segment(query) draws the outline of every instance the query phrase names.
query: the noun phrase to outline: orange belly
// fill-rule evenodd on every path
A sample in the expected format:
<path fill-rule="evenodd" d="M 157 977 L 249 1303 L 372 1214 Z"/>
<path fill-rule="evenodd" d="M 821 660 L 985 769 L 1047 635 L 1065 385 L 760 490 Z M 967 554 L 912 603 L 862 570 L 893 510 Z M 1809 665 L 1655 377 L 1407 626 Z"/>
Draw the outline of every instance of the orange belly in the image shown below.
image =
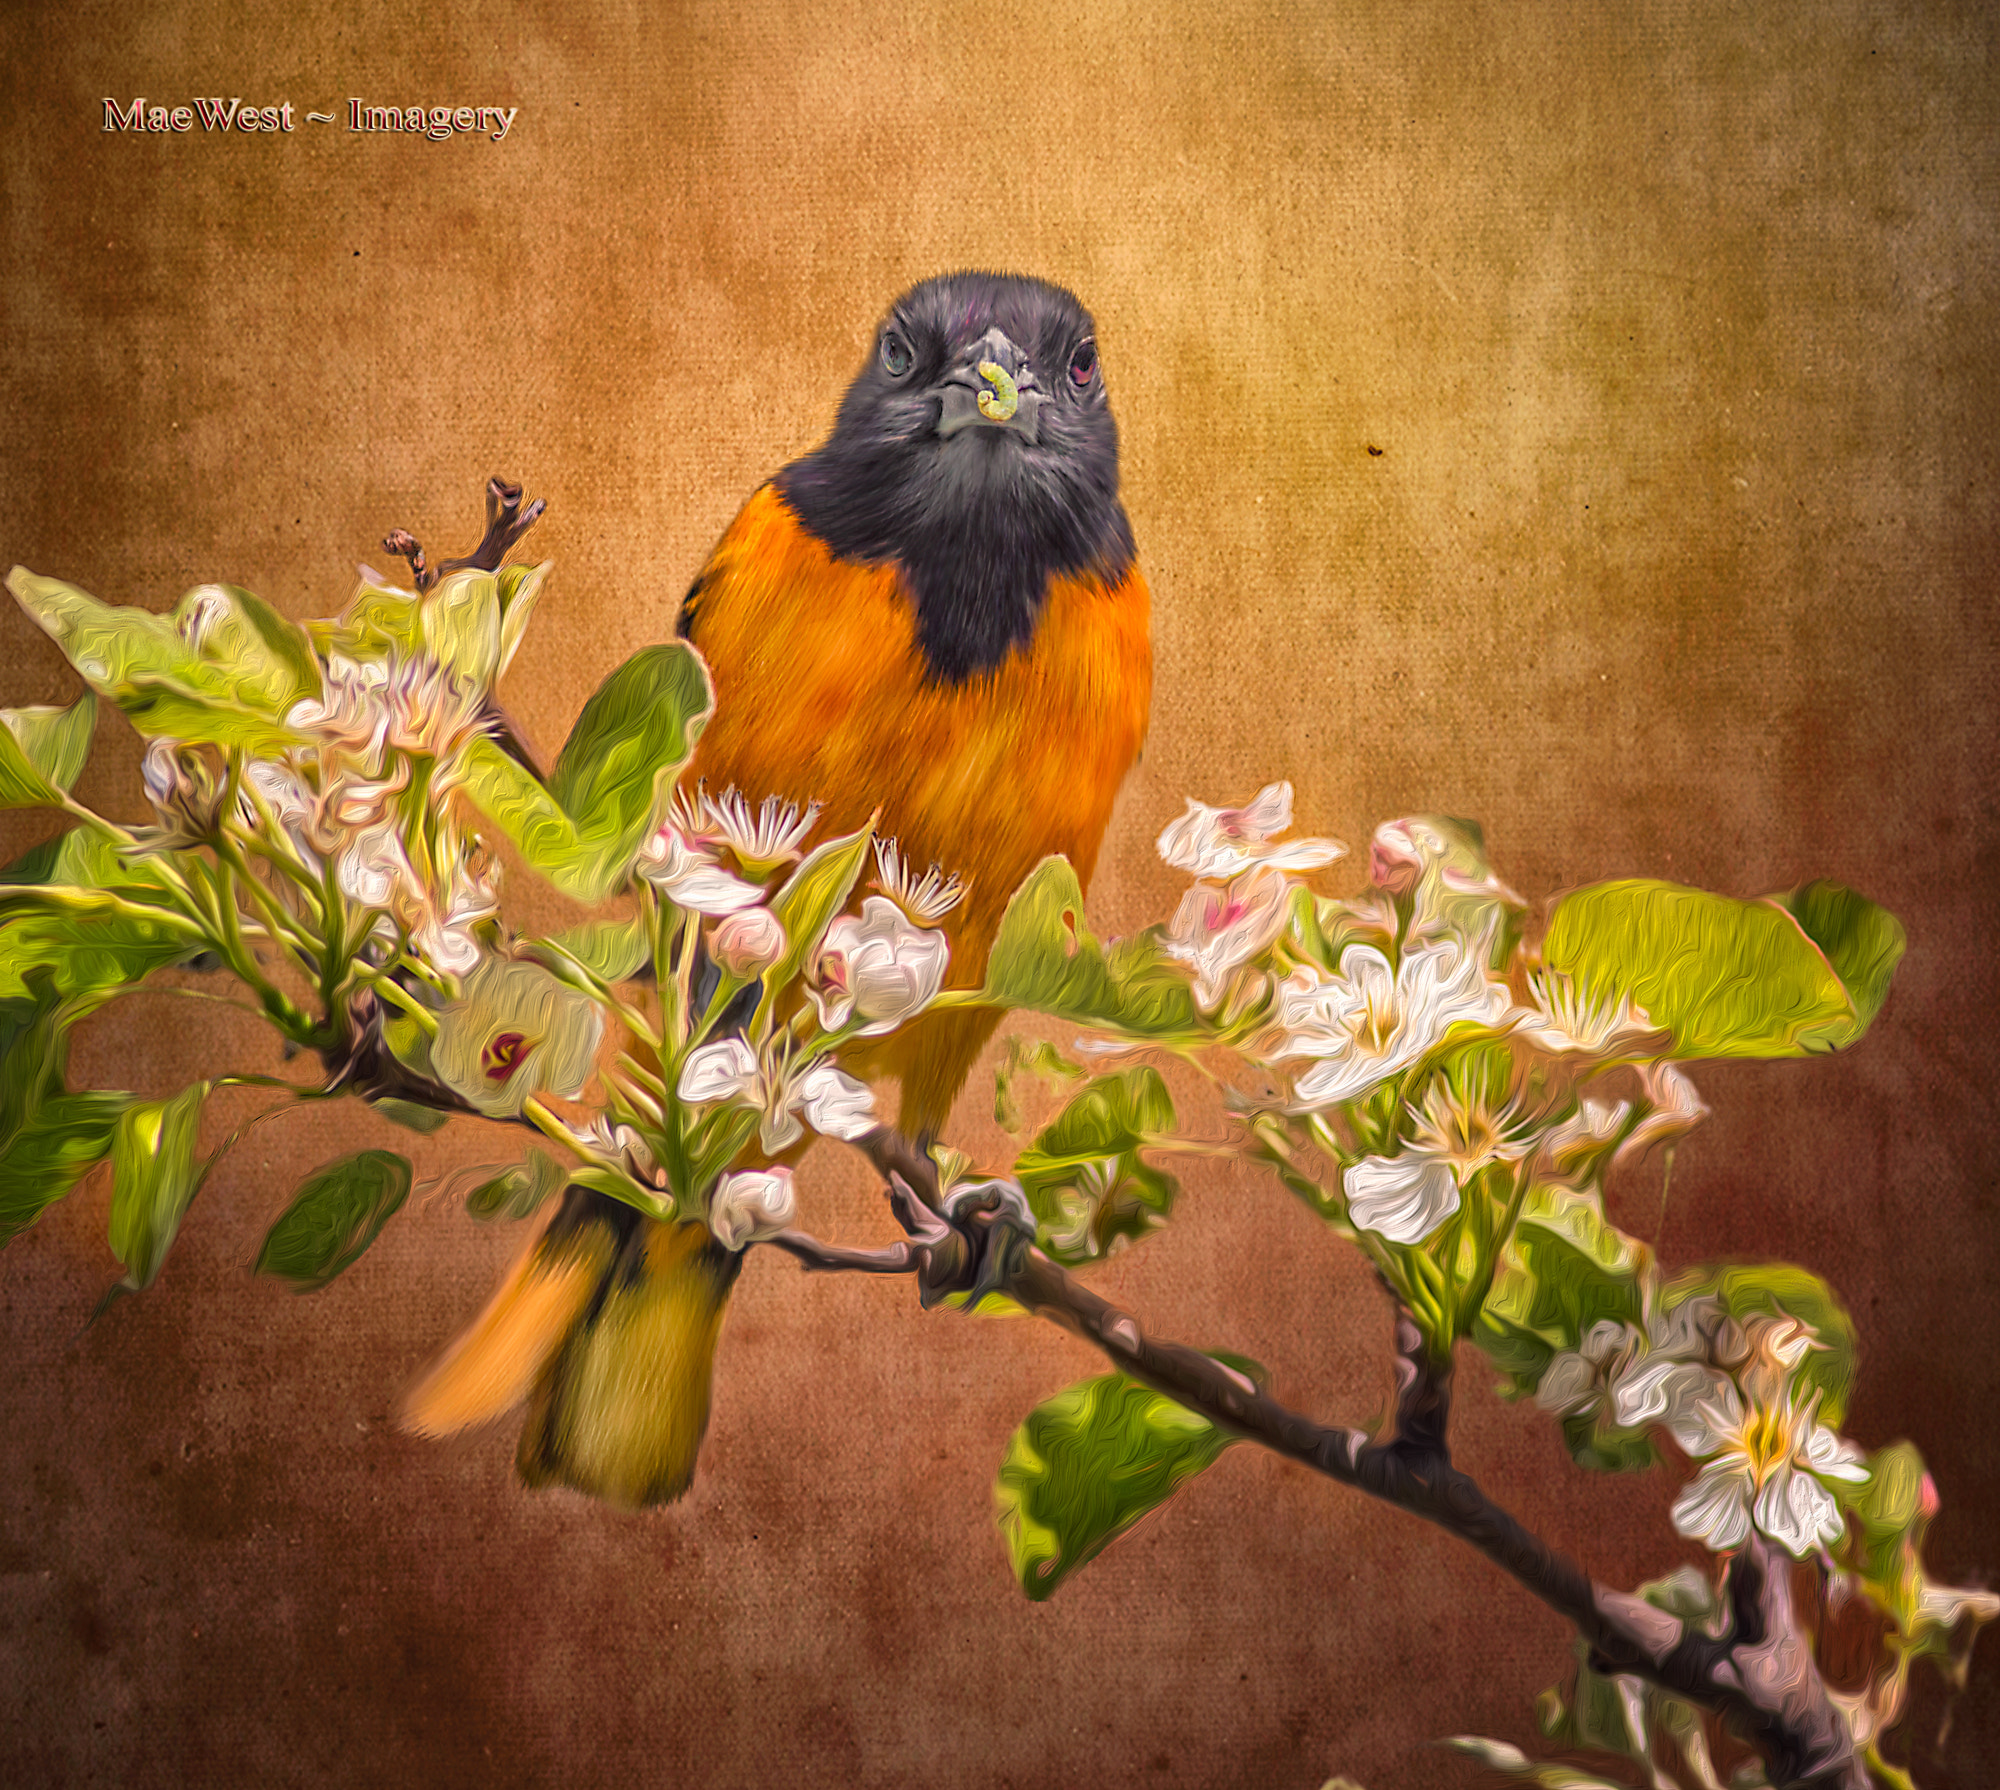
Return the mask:
<path fill-rule="evenodd" d="M 688 631 L 714 676 L 718 706 L 689 772 L 716 794 L 733 785 L 754 803 L 769 795 L 823 804 L 818 838 L 856 830 L 879 805 L 881 830 L 919 871 L 934 860 L 967 884 L 966 900 L 942 923 L 952 942 L 951 986 L 976 986 L 1009 896 L 1045 855 L 1064 854 L 1087 886 L 1118 789 L 1144 738 L 1152 688 L 1148 590 L 1136 565 L 1113 586 L 1091 575 L 1052 579 L 1033 637 L 997 667 L 952 685 L 930 680 L 916 641 L 914 603 L 896 568 L 837 562 L 767 484 L 746 505 L 703 569 Z M 937 1124 L 992 1022 L 942 1014 L 869 1068 L 903 1075 L 905 1130 Z"/>

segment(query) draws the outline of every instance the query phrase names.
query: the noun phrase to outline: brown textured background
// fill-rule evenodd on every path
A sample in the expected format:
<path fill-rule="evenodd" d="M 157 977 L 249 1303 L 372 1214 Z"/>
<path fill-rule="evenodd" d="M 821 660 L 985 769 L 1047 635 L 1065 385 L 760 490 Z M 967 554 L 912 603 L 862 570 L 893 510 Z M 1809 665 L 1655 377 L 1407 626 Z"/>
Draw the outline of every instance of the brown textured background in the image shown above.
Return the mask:
<path fill-rule="evenodd" d="M 1070 283 L 1095 310 L 1123 436 L 1125 493 L 1156 596 L 1160 679 L 1150 748 L 1121 805 L 1092 906 L 1112 933 L 1161 915 L 1176 889 L 1149 844 L 1186 792 L 1224 800 L 1290 774 L 1304 822 L 1359 843 L 1383 817 L 1427 808 L 1482 817 L 1503 872 L 1534 898 L 1603 874 L 1657 874 L 1746 895 L 1836 874 L 1904 916 L 1912 950 L 1875 1034 L 1845 1058 L 1699 1072 L 1716 1118 L 1683 1153 L 1663 1216 L 1653 1172 L 1618 1184 L 1619 1211 L 1671 1261 L 1783 1251 L 1833 1278 L 1857 1314 L 1865 1357 L 1852 1434 L 1917 1439 L 1943 1487 L 1936 1567 L 1975 1580 L 1996 1572 L 1993 1026 L 1996 126 L 1995 24 L 1981 5 L 1328 7 L 526 6 L 457 26 L 392 0 L 215 0 L 199 7 L 9 6 L 4 24 L 4 433 L 0 557 L 157 607 L 200 579 L 239 579 L 299 615 L 333 610 L 389 525 L 461 551 L 493 470 L 552 501 L 533 543 L 560 563 L 510 698 L 546 742 L 622 655 L 664 634 L 690 574 L 753 483 L 818 439 L 888 297 L 951 265 L 993 263 Z M 78 1333 L 111 1273 L 101 1177 L 0 1256 L 0 1778 L 8 1782 L 1300 1786 L 1345 1770 L 1374 1790 L 1472 1781 L 1428 1741 L 1460 1729 L 1531 1738 L 1531 1697 L 1562 1665 L 1562 1625 L 1443 1537 L 1243 1448 L 1044 1607 L 1009 1586 L 987 1489 L 1011 1423 L 1094 1361 L 1047 1327 L 919 1316 L 907 1290 L 753 1264 L 731 1314 L 704 1477 L 684 1506 L 637 1519 L 512 1484 L 509 1434 L 427 1447 L 387 1426 L 396 1388 L 482 1296 L 515 1239 L 417 1202 L 345 1281 L 312 1300 L 249 1279 L 244 1264 L 300 1173 L 341 1149 L 412 1142 L 421 1174 L 499 1153 L 471 1130 L 421 1142 L 346 1110 L 258 1131 L 195 1208 L 157 1289 Z M 1270 1186 L 1217 1175 L 1191 1185 L 1179 1224 L 1099 1277 L 1164 1332 L 1250 1351 L 1309 1409 L 1364 1421 L 1384 1397 L 1381 1315 L 1364 1279 Z M 1608 1577 L 1630 1583 L 1678 1560 L 1667 1478 L 1581 1481 L 1533 1415 L 1502 1408 L 1471 1366 L 1459 1446 L 1496 1491 Z M 106 136 L 102 98 L 520 105 L 509 141 Z M 76 1066 L 102 1084 L 165 1093 L 198 1066 L 264 1067 L 262 1040 L 185 1001 L 143 996 L 90 1029 Z M 1941 1752 L 1929 1689 L 1914 1743 L 1934 1785 L 1993 1782 L 2000 1730 L 1991 1636 Z M 5 701 L 65 700 L 75 687 L 52 647 L 10 610 L 0 619 Z M 807 1209 L 832 1235 L 884 1232 L 864 1179 L 822 1162 Z M 131 814 L 137 753 L 114 722 L 83 793 Z M 8 856 L 47 823 L 8 816 Z M 975 1092 L 962 1134 L 996 1140 Z"/>

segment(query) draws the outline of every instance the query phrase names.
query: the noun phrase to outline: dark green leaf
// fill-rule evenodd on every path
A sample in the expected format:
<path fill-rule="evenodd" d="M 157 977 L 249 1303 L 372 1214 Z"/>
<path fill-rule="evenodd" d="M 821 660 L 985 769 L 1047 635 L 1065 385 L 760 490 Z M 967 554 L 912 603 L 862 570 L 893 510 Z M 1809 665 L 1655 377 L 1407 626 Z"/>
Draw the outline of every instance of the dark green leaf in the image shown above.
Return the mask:
<path fill-rule="evenodd" d="M 1107 952 L 1087 929 L 1079 880 L 1065 858 L 1046 858 L 1012 897 L 988 960 L 983 998 L 998 1007 L 1034 1009 L 1075 1023 L 1104 1027 L 1137 1037 L 1172 1038 L 1193 1033 L 1198 1026 L 1188 977 L 1149 933 L 1116 944 Z"/>
<path fill-rule="evenodd" d="M 1907 945 L 1905 931 L 1893 915 L 1845 887 L 1829 881 L 1816 881 L 1788 894 L 1772 898 L 1783 905 L 1826 958 L 1848 994 L 1854 1015 L 1851 1033 L 1833 1040 L 1838 1046 L 1852 1043 L 1873 1021 L 1887 996 L 1891 979 Z"/>
<path fill-rule="evenodd" d="M 1157 1071 L 1142 1065 L 1099 1077 L 1080 1090 L 1018 1159 L 1014 1170 L 1037 1217 L 1042 1248 L 1065 1265 L 1076 1265 L 1104 1254 L 1116 1239 L 1140 1237 L 1164 1222 L 1178 1190 L 1174 1178 L 1144 1162 L 1139 1152 L 1146 1143 L 1172 1133 L 1177 1120 L 1171 1096 Z"/>
<path fill-rule="evenodd" d="M 1598 884 L 1565 897 L 1556 908 L 1542 949 L 1546 964 L 1601 998 L 1622 993 L 1637 1001 L 1654 1024 L 1672 1033 L 1674 1058 L 1794 1056 L 1840 1047 L 1857 1039 L 1882 997 L 1901 937 L 1892 919 L 1845 891 L 1821 884 L 1799 893 L 1808 919 L 1799 919 L 1778 900 L 1741 901 L 1663 882 L 1634 880 Z M 1819 926 L 1858 979 L 1852 993 L 1806 927 Z"/>
<path fill-rule="evenodd" d="M 326 1165 L 305 1179 L 288 1208 L 266 1234 L 254 1271 L 290 1280 L 300 1292 L 322 1289 L 357 1261 L 409 1195 L 412 1178 L 411 1166 L 401 1155 L 370 1149 Z"/>
<path fill-rule="evenodd" d="M 66 1195 L 80 1178 L 110 1152 L 117 1121 L 130 1097 L 122 1093 L 57 1093 L 43 1100 L 0 1148 L 0 1244 L 33 1223 L 47 1207 Z"/>
<path fill-rule="evenodd" d="M 70 707 L 39 706 L 0 710 L 0 808 L 59 806 L 61 796 L 71 788 L 87 759 L 96 720 L 96 696 L 88 692 Z"/>
<path fill-rule="evenodd" d="M 610 675 L 587 702 L 559 756 L 549 790 L 594 851 L 603 852 L 617 867 L 619 881 L 664 810 L 673 775 L 691 755 L 713 707 L 713 695 L 706 668 L 693 648 L 679 641 L 640 650 Z"/>
<path fill-rule="evenodd" d="M 1017 1581 L 1032 1600 L 1046 1600 L 1062 1581 L 1193 1476 L 1210 1466 L 1234 1439 L 1175 1402 L 1121 1375 L 1111 1374 L 1078 1383 L 1032 1410 L 1012 1437 L 996 1483 L 997 1512 Z M 1256 1379 L 1262 1371 L 1241 1357 L 1216 1352 L 1214 1358 Z"/>
<path fill-rule="evenodd" d="M 153 1284 L 188 1206 L 201 1184 L 206 1167 L 197 1160 L 200 1118 L 211 1084 L 197 1082 L 170 1100 L 133 1102 L 120 1114 L 112 1146 L 114 1188 L 109 1223 L 109 1243 L 115 1257 L 127 1270 L 125 1285 L 137 1291 Z"/>

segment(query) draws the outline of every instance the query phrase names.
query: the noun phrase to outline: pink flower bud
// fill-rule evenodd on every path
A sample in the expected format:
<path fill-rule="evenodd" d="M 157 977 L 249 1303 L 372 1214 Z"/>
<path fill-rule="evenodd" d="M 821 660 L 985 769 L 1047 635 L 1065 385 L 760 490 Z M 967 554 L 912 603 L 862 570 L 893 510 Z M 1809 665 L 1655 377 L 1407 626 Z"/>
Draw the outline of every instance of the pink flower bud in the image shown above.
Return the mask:
<path fill-rule="evenodd" d="M 728 975 L 746 981 L 762 974 L 782 957 L 788 941 L 782 924 L 767 907 L 753 906 L 728 914 L 718 922 L 710 938 L 710 954 Z"/>

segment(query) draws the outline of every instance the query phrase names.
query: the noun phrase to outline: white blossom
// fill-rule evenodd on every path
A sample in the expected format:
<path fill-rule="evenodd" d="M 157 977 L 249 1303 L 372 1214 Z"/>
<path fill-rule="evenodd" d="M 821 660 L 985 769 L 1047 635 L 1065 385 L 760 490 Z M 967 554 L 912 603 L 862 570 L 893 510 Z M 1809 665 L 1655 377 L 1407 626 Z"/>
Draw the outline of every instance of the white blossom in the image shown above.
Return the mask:
<path fill-rule="evenodd" d="M 710 1197 L 708 1220 L 712 1233 L 728 1250 L 739 1251 L 753 1241 L 785 1229 L 796 1215 L 797 1204 L 792 1170 L 780 1165 L 763 1169 L 738 1171 L 720 1176 Z"/>
<path fill-rule="evenodd" d="M 1304 966 L 1278 985 L 1275 1021 L 1277 1038 L 1265 1048 L 1272 1061 L 1303 1057 L 1318 1060 L 1295 1080 L 1294 1093 L 1300 1111 L 1350 1101 L 1419 1061 L 1459 1021 L 1492 1025 L 1506 1009 L 1505 987 L 1488 980 L 1477 954 L 1456 941 L 1444 941 L 1407 950 L 1397 970 L 1373 946 L 1350 945 L 1336 977 Z"/>
<path fill-rule="evenodd" d="M 877 1127 L 871 1089 L 825 1060 L 810 1068 L 791 1085 L 788 1104 L 817 1132 L 846 1141 L 858 1139 Z"/>
<path fill-rule="evenodd" d="M 1670 1142 L 1687 1133 L 1708 1116 L 1709 1110 L 1683 1071 L 1675 1063 L 1662 1061 L 1637 1065 L 1648 1108 L 1618 1150 L 1616 1161 L 1623 1163 L 1655 1143 Z"/>
<path fill-rule="evenodd" d="M 1189 798 L 1185 815 L 1162 831 L 1157 847 L 1165 863 L 1203 879 L 1222 880 L 1235 877 L 1257 865 L 1280 871 L 1307 871 L 1324 867 L 1345 855 L 1346 847 L 1333 839 L 1308 838 L 1275 844 L 1272 837 L 1292 826 L 1292 786 L 1287 781 L 1266 786 L 1246 807 L 1212 808 Z"/>
<path fill-rule="evenodd" d="M 1280 871 L 1261 865 L 1232 880 L 1224 889 L 1199 882 L 1188 889 L 1163 940 L 1166 952 L 1193 967 L 1195 1000 L 1206 1012 L 1220 1003 L 1233 970 L 1265 950 L 1283 932 L 1288 916 L 1291 885 Z"/>
<path fill-rule="evenodd" d="M 671 817 L 651 834 L 637 855 L 636 872 L 682 909 L 720 916 L 751 907 L 763 900 L 763 887 L 743 880 L 720 867 L 704 841 L 683 831 Z"/>
<path fill-rule="evenodd" d="M 761 975 L 783 956 L 788 942 L 783 925 L 767 907 L 749 906 L 728 914 L 719 921 L 709 940 L 710 955 L 726 974 L 745 981 Z"/>
<path fill-rule="evenodd" d="M 914 864 L 903 860 L 897 840 L 878 838 L 873 842 L 879 876 L 874 886 L 903 909 L 912 920 L 921 925 L 933 925 L 961 902 L 965 887 L 956 875 L 946 875 L 935 861 L 920 878 L 915 875 Z"/>
<path fill-rule="evenodd" d="M 1829 1480 L 1857 1484 L 1869 1477 L 1862 1451 L 1815 1420 L 1817 1394 L 1801 1405 L 1794 1395 L 1775 1405 L 1747 1404 L 1727 1382 L 1694 1409 L 1683 1448 L 1706 1465 L 1675 1501 L 1671 1515 L 1678 1531 L 1719 1551 L 1741 1546 L 1754 1527 L 1801 1559 L 1839 1539 L 1846 1527 Z"/>
<path fill-rule="evenodd" d="M 820 1133 L 851 1141 L 876 1127 L 871 1090 L 824 1060 L 798 1072 L 779 1057 L 762 1062 L 743 1037 L 734 1036 L 697 1048 L 686 1058 L 676 1091 L 690 1105 L 735 1104 L 760 1113 L 759 1142 L 768 1153 L 786 1149 L 803 1135 L 802 1119 Z"/>
<path fill-rule="evenodd" d="M 747 1103 L 760 1104 L 761 1072 L 756 1053 L 743 1037 L 733 1036 L 695 1048 L 684 1061 L 677 1088 L 679 1099 L 689 1104 L 700 1105 L 751 1098 Z"/>
<path fill-rule="evenodd" d="M 707 836 L 727 845 L 749 876 L 762 879 L 800 858 L 800 846 L 821 813 L 818 803 L 800 807 L 775 796 L 767 798 L 753 816 L 746 798 L 733 787 L 717 799 L 702 793 L 700 805 Z"/>
<path fill-rule="evenodd" d="M 1644 1012 L 1627 997 L 1594 997 L 1587 987 L 1566 976 L 1552 974 L 1529 977 L 1534 1006 L 1519 1011 L 1514 1032 L 1549 1052 L 1560 1054 L 1580 1053 L 1598 1057 L 1616 1054 L 1621 1049 L 1653 1036 L 1656 1031 Z"/>
<path fill-rule="evenodd" d="M 949 957 L 944 933 L 916 928 L 893 902 L 878 895 L 865 899 L 860 916 L 840 915 L 829 924 L 816 954 L 808 992 L 824 1029 L 836 1030 L 859 1018 L 859 1035 L 869 1036 L 887 1032 L 922 1010 L 939 992 Z"/>

